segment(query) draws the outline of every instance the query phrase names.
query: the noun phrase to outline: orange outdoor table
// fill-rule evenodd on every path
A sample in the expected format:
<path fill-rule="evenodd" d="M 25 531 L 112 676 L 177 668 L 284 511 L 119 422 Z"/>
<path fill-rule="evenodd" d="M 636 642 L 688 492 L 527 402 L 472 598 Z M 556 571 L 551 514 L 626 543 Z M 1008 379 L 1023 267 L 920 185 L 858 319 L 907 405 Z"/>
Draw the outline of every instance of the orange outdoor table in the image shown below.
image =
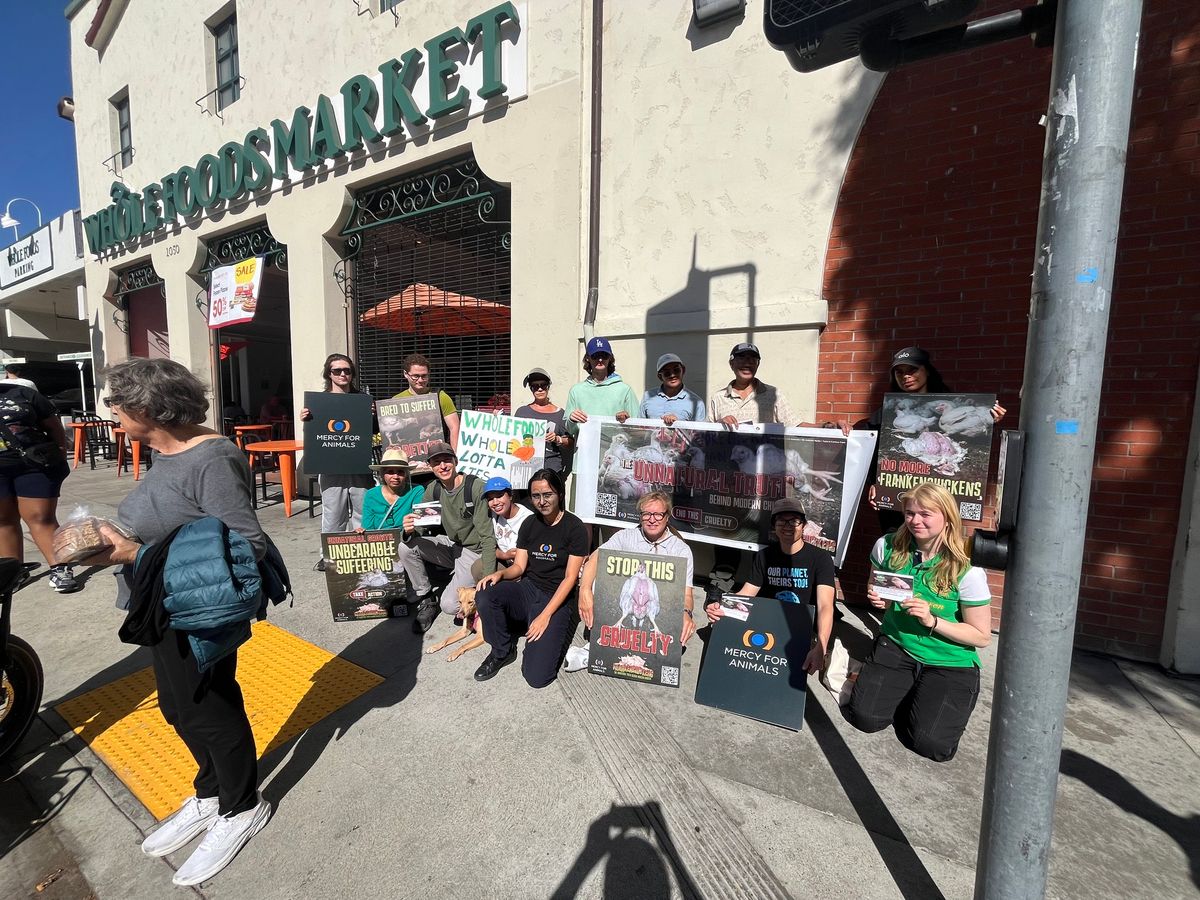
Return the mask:
<path fill-rule="evenodd" d="M 122 474 L 125 455 L 125 440 L 126 432 L 123 428 L 115 427 L 113 433 L 117 446 L 117 478 Z M 140 477 L 141 441 L 130 439 L 132 458 L 133 477 L 136 482 Z"/>
<path fill-rule="evenodd" d="M 269 437 L 275 427 L 271 424 L 261 424 L 238 425 L 234 427 L 235 437 L 235 441 L 239 449 L 245 449 L 243 440 L 245 433 L 254 433 L 265 434 Z"/>
<path fill-rule="evenodd" d="M 85 430 L 90 427 L 98 427 L 114 424 L 110 422 L 93 422 L 72 422 L 66 424 L 74 431 L 73 440 L 73 468 L 78 468 L 86 455 L 86 437 Z"/>
<path fill-rule="evenodd" d="M 287 517 L 291 516 L 292 501 L 295 493 L 295 481 L 296 453 L 303 447 L 303 443 L 293 440 L 253 442 L 246 450 L 250 455 L 250 462 L 253 467 L 254 455 L 272 453 L 278 455 L 285 513 Z"/>

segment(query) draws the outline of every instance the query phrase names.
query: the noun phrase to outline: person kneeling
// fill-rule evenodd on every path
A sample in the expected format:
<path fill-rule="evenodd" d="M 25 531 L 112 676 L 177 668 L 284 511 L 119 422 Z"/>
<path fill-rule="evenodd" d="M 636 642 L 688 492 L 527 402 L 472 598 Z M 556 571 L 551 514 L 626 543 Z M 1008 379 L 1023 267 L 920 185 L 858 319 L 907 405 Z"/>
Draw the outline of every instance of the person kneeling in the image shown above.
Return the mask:
<path fill-rule="evenodd" d="M 567 601 L 578 582 L 580 570 L 588 554 L 588 534 L 580 519 L 564 509 L 564 487 L 558 472 L 542 468 L 531 477 L 529 488 L 536 515 L 526 519 L 519 528 L 514 559 L 510 566 L 481 579 L 477 586 L 476 604 L 491 651 L 473 676 L 478 682 L 490 679 L 504 666 L 516 660 L 516 627 L 524 626 L 527 640 L 522 665 L 523 676 L 531 687 L 542 688 L 554 682 L 572 619 Z"/>
<path fill-rule="evenodd" d="M 984 571 L 971 566 L 955 499 L 943 488 L 926 482 L 907 494 L 904 503 L 904 523 L 896 532 L 880 537 L 870 555 L 873 570 L 913 576 L 913 595 L 902 602 L 887 602 L 871 587 L 866 596 L 875 609 L 887 609 L 882 622 L 881 633 L 855 684 L 848 712 L 850 723 L 863 732 L 874 733 L 893 725 L 903 746 L 938 763 L 952 759 L 977 700 L 980 685 L 978 649 L 990 644 L 990 591 Z"/>

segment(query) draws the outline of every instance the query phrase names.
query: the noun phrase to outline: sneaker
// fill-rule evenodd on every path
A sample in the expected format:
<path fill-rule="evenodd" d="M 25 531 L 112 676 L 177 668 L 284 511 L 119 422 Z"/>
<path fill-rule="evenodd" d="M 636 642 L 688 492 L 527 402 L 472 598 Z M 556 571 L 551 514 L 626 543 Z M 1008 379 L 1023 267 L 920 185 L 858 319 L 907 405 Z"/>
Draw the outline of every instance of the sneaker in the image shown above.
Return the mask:
<path fill-rule="evenodd" d="M 424 634 L 430 629 L 440 609 L 439 603 L 432 593 L 420 599 L 413 625 L 413 632 L 419 634 Z"/>
<path fill-rule="evenodd" d="M 567 650 L 565 656 L 564 667 L 567 672 L 572 672 L 581 670 L 587 668 L 589 664 L 590 654 L 588 647 L 573 646 Z"/>
<path fill-rule="evenodd" d="M 49 577 L 50 586 L 58 593 L 71 593 L 80 590 L 82 586 L 76 579 L 71 566 L 67 565 L 51 566 Z"/>
<path fill-rule="evenodd" d="M 257 806 L 231 817 L 217 816 L 200 844 L 171 880 L 178 886 L 193 886 L 212 878 L 229 864 L 248 840 L 266 825 L 271 815 L 271 805 L 259 795 Z"/>
<path fill-rule="evenodd" d="M 495 676 L 501 668 L 516 660 L 516 650 L 515 645 L 506 657 L 498 657 L 492 651 L 474 673 L 474 679 L 481 682 L 488 680 Z"/>
<path fill-rule="evenodd" d="M 151 834 L 143 841 L 141 848 L 144 853 L 153 857 L 163 857 L 183 847 L 198 835 L 207 830 L 218 816 L 219 801 L 216 797 L 200 799 L 194 796 L 187 799 L 180 808 L 170 816 Z"/>

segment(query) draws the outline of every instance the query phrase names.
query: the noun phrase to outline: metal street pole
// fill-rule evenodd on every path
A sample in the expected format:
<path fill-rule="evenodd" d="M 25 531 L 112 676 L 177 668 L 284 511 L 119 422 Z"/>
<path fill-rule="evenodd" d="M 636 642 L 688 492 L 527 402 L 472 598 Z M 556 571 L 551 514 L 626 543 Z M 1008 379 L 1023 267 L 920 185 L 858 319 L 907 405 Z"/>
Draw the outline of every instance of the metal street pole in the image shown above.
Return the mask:
<path fill-rule="evenodd" d="M 1026 452 L 995 687 L 975 891 L 976 900 L 1027 900 L 1045 893 L 1099 407 L 1128 139 L 1142 0 L 1059 0 L 1020 426 L 1026 434 Z"/>

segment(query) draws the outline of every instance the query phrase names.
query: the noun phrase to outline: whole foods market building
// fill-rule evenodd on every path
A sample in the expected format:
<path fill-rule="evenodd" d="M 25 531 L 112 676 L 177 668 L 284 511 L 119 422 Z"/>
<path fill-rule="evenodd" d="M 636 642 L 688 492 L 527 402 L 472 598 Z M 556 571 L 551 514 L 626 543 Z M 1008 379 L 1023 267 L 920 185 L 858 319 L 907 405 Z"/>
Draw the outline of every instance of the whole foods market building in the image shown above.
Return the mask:
<path fill-rule="evenodd" d="M 760 2 L 749 2 L 745 17 L 702 29 L 684 3 L 454 2 L 399 6 L 297 0 L 282 15 L 273 5 L 213 0 L 167 7 L 75 0 L 70 5 L 81 203 L 92 250 L 84 271 L 98 364 L 141 351 L 170 353 L 251 413 L 272 392 L 298 406 L 329 352 L 350 351 L 376 395 L 403 388 L 399 360 L 416 349 L 431 356 L 435 381 L 465 407 L 515 406 L 527 400 L 520 378 L 534 365 L 549 370 L 558 404 L 579 375 L 580 337 L 589 329 L 612 339 L 620 371 L 638 393 L 655 383 L 654 360 L 667 351 L 686 360 L 688 386 L 705 397 L 728 379 L 728 347 L 752 339 L 763 351 L 762 379 L 783 389 L 801 420 L 857 419 L 877 407 L 891 353 L 908 343 L 925 345 L 955 388 L 996 391 L 1018 415 L 1038 193 L 1049 52 L 1018 42 L 906 68 L 884 78 L 852 62 L 801 77 L 762 39 Z M 1107 385 L 1079 629 L 1081 645 L 1198 668 L 1200 599 L 1186 589 L 1200 564 L 1200 549 L 1184 541 L 1198 494 L 1190 480 L 1200 335 L 1175 292 L 1200 278 L 1200 236 L 1177 227 L 1153 171 L 1193 172 L 1196 165 L 1167 123 L 1189 119 L 1186 85 L 1197 64 L 1170 51 L 1180 16 L 1197 14 L 1184 0 L 1148 3 L 1134 128 L 1126 206 L 1139 206 L 1113 295 L 1112 381 Z M 254 325 L 214 333 L 206 326 L 208 272 L 252 254 L 269 263 Z M 1147 521 L 1132 536 L 1126 527 L 1131 492 L 1145 499 Z M 1176 319 L 1168 342 L 1151 328 L 1144 306 Z M 999 0 L 984 0 L 980 16 L 1012 8 Z M 151 64 L 146 48 L 162 48 L 171 65 Z M 1155 377 L 1136 382 L 1148 358 L 1155 361 Z"/>

